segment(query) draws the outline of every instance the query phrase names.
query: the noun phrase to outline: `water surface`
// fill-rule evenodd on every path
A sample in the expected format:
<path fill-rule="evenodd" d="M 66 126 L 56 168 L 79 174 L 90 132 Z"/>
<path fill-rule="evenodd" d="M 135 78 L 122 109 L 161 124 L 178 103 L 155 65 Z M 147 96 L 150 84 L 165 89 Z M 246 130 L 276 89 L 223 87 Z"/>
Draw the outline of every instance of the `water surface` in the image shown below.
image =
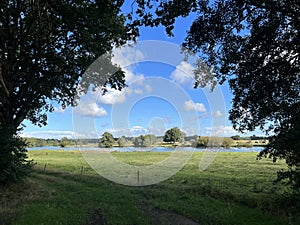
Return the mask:
<path fill-rule="evenodd" d="M 210 151 L 214 152 L 218 151 L 221 152 L 260 152 L 265 147 L 242 147 L 236 148 L 238 147 L 226 148 L 204 148 L 182 147 L 175 148 L 165 147 L 151 147 L 147 148 L 147 147 L 143 148 L 137 147 L 122 147 L 124 148 L 117 147 L 111 148 L 109 149 L 97 147 L 64 147 L 64 148 L 56 146 L 45 146 L 41 147 L 36 147 L 26 148 L 29 150 L 66 150 L 64 151 L 73 150 L 95 150 L 99 151 L 120 152 L 161 152 L 182 151 L 188 151 L 201 152 Z"/>

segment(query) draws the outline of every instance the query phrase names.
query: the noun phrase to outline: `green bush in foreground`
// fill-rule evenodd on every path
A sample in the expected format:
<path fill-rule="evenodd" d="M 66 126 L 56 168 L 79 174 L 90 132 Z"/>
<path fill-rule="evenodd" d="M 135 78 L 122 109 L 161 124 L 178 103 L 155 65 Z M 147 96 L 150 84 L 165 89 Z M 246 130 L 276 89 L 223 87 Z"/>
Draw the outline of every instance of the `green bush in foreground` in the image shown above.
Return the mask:
<path fill-rule="evenodd" d="M 14 132 L 5 127 L 3 132 L 3 127 L 0 127 L 2 130 L 0 137 L 0 144 L 1 148 L 0 155 L 0 184 L 2 185 L 6 184 L 10 182 L 14 182 L 18 181 L 31 172 L 32 166 L 32 161 L 26 159 L 28 158 L 26 154 L 27 150 L 25 149 L 26 145 L 25 141 L 20 138 L 17 133 L 12 133 Z"/>

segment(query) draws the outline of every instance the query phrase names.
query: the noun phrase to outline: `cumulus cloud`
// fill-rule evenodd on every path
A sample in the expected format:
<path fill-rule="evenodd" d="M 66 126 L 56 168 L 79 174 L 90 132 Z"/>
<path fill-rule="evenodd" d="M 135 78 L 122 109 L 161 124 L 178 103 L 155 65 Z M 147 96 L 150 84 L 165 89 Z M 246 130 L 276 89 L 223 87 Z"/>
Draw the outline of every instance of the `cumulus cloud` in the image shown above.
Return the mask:
<path fill-rule="evenodd" d="M 74 113 L 84 116 L 91 117 L 102 117 L 107 115 L 107 114 L 106 110 L 102 107 L 99 107 L 95 102 L 91 102 L 85 103 L 83 105 L 82 101 L 78 106 L 74 108 Z"/>
<path fill-rule="evenodd" d="M 152 91 L 152 87 L 148 84 L 146 84 L 145 89 L 147 93 L 150 93 Z"/>
<path fill-rule="evenodd" d="M 141 51 L 127 45 L 127 46 L 119 48 L 114 49 L 113 51 L 113 55 L 112 62 L 122 67 L 126 67 L 131 66 L 131 65 L 143 60 L 145 58 L 142 52 Z"/>
<path fill-rule="evenodd" d="M 223 137 L 232 136 L 237 134 L 239 133 L 235 130 L 234 130 L 232 126 L 217 126 L 215 127 L 205 127 L 205 134 L 208 135 L 215 136 L 219 136 Z"/>
<path fill-rule="evenodd" d="M 123 47 L 115 49 L 114 48 L 112 62 L 120 66 L 125 73 L 125 77 L 126 83 L 130 85 L 132 82 L 133 84 L 143 86 L 144 84 L 144 75 L 142 74 L 136 74 L 133 72 L 133 68 L 137 63 L 142 61 L 145 57 L 143 53 L 139 50 L 136 49 L 132 47 L 126 46 L 127 47 Z"/>
<path fill-rule="evenodd" d="M 223 117 L 223 113 L 219 110 L 218 110 L 214 112 L 213 115 L 216 119 L 217 118 Z"/>
<path fill-rule="evenodd" d="M 84 133 L 80 133 L 71 131 L 57 130 L 50 130 L 46 131 L 41 131 L 23 132 L 21 135 L 21 137 L 29 137 L 45 139 L 60 139 L 64 137 L 71 139 L 91 138 L 97 138 L 100 136 L 95 133 L 96 132 Z"/>
<path fill-rule="evenodd" d="M 23 137 L 30 137 L 46 139 L 60 139 L 64 137 L 70 138 L 68 139 L 74 138 L 74 132 L 70 131 L 55 131 L 51 130 L 49 131 L 38 131 L 28 132 L 24 132 L 20 135 Z"/>
<path fill-rule="evenodd" d="M 184 104 L 184 106 L 183 106 L 186 111 L 193 111 L 202 112 L 206 112 L 206 109 L 204 104 L 202 103 L 196 103 L 191 100 L 187 101 L 185 101 Z"/>
<path fill-rule="evenodd" d="M 164 136 L 164 133 L 165 135 L 166 129 L 164 128 L 155 127 L 151 127 L 149 128 L 151 132 L 150 133 L 156 136 Z"/>
<path fill-rule="evenodd" d="M 143 92 L 143 90 L 141 89 L 135 89 L 134 92 L 136 94 L 142 94 Z"/>
<path fill-rule="evenodd" d="M 184 84 L 189 82 L 193 82 L 194 78 L 193 73 L 194 67 L 190 64 L 185 61 L 183 61 L 178 65 L 177 65 L 175 70 L 171 73 L 171 79 L 180 84 Z"/>
<path fill-rule="evenodd" d="M 62 107 L 54 107 L 54 112 L 60 113 L 64 113 L 66 109 L 67 108 L 63 109 Z"/>
<path fill-rule="evenodd" d="M 98 92 L 95 92 L 94 95 L 96 95 L 95 100 L 98 101 L 103 104 L 112 105 L 119 103 L 121 103 L 125 101 L 128 90 L 124 89 L 120 91 L 119 91 L 109 88 L 106 94 L 104 95 Z"/>
<path fill-rule="evenodd" d="M 134 126 L 130 129 L 132 133 L 134 133 L 141 134 L 139 133 L 143 134 L 147 134 L 149 131 L 149 129 L 147 128 L 145 128 L 141 126 Z"/>
<path fill-rule="evenodd" d="M 108 131 L 108 132 L 112 133 L 116 136 L 118 137 L 125 136 L 136 136 L 150 134 L 150 132 L 149 128 L 145 128 L 141 126 L 133 126 L 130 128 L 114 128 Z"/>
<path fill-rule="evenodd" d="M 114 48 L 112 62 L 120 66 L 125 73 L 125 81 L 128 86 L 119 91 L 109 87 L 107 87 L 107 92 L 103 95 L 100 87 L 93 91 L 90 91 L 86 94 L 80 100 L 84 106 L 88 106 L 89 108 L 96 107 L 95 103 L 93 106 L 87 104 L 92 104 L 89 102 L 94 102 L 100 104 L 109 105 L 113 105 L 125 102 L 128 96 L 134 94 L 141 94 L 145 92 L 148 92 L 149 88 L 144 83 L 145 78 L 143 74 L 135 74 L 133 71 L 133 66 L 137 62 L 142 61 L 144 57 L 142 52 L 133 48 L 127 47 L 115 49 Z M 100 107 L 97 111 L 97 115 L 101 115 Z M 104 113 L 103 109 L 101 113 Z"/>

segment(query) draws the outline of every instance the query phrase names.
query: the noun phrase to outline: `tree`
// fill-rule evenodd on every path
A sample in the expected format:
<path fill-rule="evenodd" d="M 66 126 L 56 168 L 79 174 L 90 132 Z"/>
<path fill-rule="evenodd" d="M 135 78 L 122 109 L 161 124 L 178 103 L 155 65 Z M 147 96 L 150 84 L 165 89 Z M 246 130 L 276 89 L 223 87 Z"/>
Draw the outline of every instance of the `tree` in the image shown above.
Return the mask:
<path fill-rule="evenodd" d="M 133 143 L 135 147 L 145 147 L 145 136 L 143 135 L 139 135 L 141 136 L 136 137 L 133 139 Z"/>
<path fill-rule="evenodd" d="M 172 128 L 166 131 L 165 135 L 164 136 L 164 141 L 167 142 L 171 142 L 173 143 L 178 142 L 182 142 L 184 137 L 184 133 L 177 127 L 173 127 L 175 128 Z"/>
<path fill-rule="evenodd" d="M 26 119 L 39 126 L 45 125 L 47 118 L 46 113 L 54 110 L 53 103 L 57 101 L 63 108 L 69 105 L 75 105 L 79 87 L 84 93 L 92 81 L 94 88 L 100 87 L 105 94 L 107 85 L 119 90 L 125 86 L 124 73 L 117 68 L 115 74 L 107 74 L 97 73 L 92 70 L 86 71 L 89 65 L 96 59 L 114 47 L 125 43 L 136 35 L 136 31 L 125 24 L 125 17 L 119 10 L 124 1 L 118 0 L 107 1 L 103 0 L 56 1 L 52 0 L 11 0 L 0 2 L 0 121 L 0 159 L 1 163 L 0 170 L 0 183 L 6 183 L 11 180 L 16 180 L 23 176 L 30 166 L 26 159 L 25 143 L 18 136 L 22 122 Z M 106 67 L 118 68 L 110 63 L 110 57 L 108 53 L 104 58 Z M 88 82 L 81 80 L 80 87 L 78 82 L 84 73 L 91 78 Z"/>
<path fill-rule="evenodd" d="M 119 147 L 124 147 L 126 144 L 126 140 L 124 136 L 123 136 L 119 138 L 118 138 L 117 142 L 118 142 Z"/>
<path fill-rule="evenodd" d="M 149 147 L 155 144 L 157 140 L 156 136 L 152 135 L 153 134 L 150 134 L 146 135 L 141 135 L 137 137 L 134 138 L 133 143 L 135 147 Z"/>
<path fill-rule="evenodd" d="M 168 34 L 172 35 L 175 19 L 180 16 L 187 16 L 191 12 L 197 12 L 197 17 L 188 31 L 183 46 L 187 51 L 191 51 L 201 56 L 202 60 L 198 62 L 195 71 L 195 87 L 202 87 L 208 83 L 214 86 L 217 81 L 221 84 L 227 80 L 234 94 L 233 103 L 229 118 L 233 124 L 234 128 L 242 132 L 247 131 L 252 131 L 258 128 L 273 136 L 269 145 L 259 156 L 272 156 L 275 162 L 278 158 L 285 159 L 289 167 L 288 171 L 278 173 L 280 180 L 288 178 L 296 191 L 300 191 L 300 158 L 299 143 L 296 138 L 300 128 L 300 81 L 299 77 L 300 71 L 300 28 L 299 21 L 300 1 L 279 1 L 273 0 L 253 1 L 227 0 L 229 1 L 215 0 L 212 5 L 211 1 L 162 1 L 156 4 L 152 1 L 148 0 L 146 6 L 138 10 L 136 19 L 137 23 L 153 26 L 164 25 Z M 145 1 L 137 0 L 138 5 Z"/>
<path fill-rule="evenodd" d="M 241 140 L 241 137 L 239 135 L 235 135 L 230 137 L 234 140 Z"/>
<path fill-rule="evenodd" d="M 63 137 L 60 141 L 60 146 L 63 148 L 70 144 L 70 141 L 67 137 Z"/>
<path fill-rule="evenodd" d="M 112 134 L 108 132 L 104 132 L 102 135 L 102 137 L 100 139 L 99 147 L 111 148 L 115 142 L 115 140 Z"/>
<path fill-rule="evenodd" d="M 218 148 L 222 146 L 223 142 L 223 138 L 221 137 L 214 136 L 210 136 L 209 138 L 208 136 L 208 142 L 207 147 L 214 148 Z"/>
<path fill-rule="evenodd" d="M 223 141 L 222 146 L 226 148 L 230 148 L 233 144 L 234 145 L 235 142 L 234 141 L 232 138 L 223 138 Z"/>
<path fill-rule="evenodd" d="M 205 137 L 199 136 L 196 142 L 195 146 L 198 148 L 206 148 L 208 146 L 209 138 L 210 137 Z"/>
<path fill-rule="evenodd" d="M 194 142 L 194 146 L 198 148 L 208 148 L 206 147 L 213 148 L 218 148 L 222 146 L 227 148 L 231 146 L 234 142 L 233 139 L 229 138 L 218 137 L 214 136 L 208 137 L 210 136 L 199 136 L 196 142 L 195 144 Z"/>
<path fill-rule="evenodd" d="M 47 144 L 46 140 L 37 138 L 23 138 L 23 139 L 27 144 L 28 147 L 42 147 L 47 145 Z"/>
<path fill-rule="evenodd" d="M 156 136 L 152 134 L 148 134 L 144 136 L 145 141 L 144 142 L 144 146 L 149 147 L 156 144 L 157 140 Z"/>

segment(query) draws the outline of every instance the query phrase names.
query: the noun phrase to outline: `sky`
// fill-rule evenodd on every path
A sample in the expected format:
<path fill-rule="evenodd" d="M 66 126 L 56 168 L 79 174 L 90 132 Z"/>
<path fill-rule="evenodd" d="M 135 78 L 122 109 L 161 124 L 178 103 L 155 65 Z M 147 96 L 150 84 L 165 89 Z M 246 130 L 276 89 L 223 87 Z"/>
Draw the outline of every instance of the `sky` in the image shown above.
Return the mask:
<path fill-rule="evenodd" d="M 110 90 L 103 96 L 99 91 L 89 92 L 81 97 L 77 107 L 62 109 L 59 105 L 55 105 L 55 111 L 48 114 L 48 124 L 43 127 L 34 126 L 28 121 L 23 122 L 25 126 L 21 136 L 50 139 L 55 138 L 59 139 L 63 137 L 72 138 L 98 138 L 106 131 L 112 133 L 115 137 L 126 136 L 137 136 L 143 134 L 153 134 L 159 136 L 164 135 L 165 131 L 173 127 L 178 127 L 185 132 L 187 136 L 194 135 L 208 136 L 213 135 L 226 137 L 239 134 L 232 128 L 232 124 L 228 119 L 228 112 L 231 107 L 232 94 L 227 83 L 221 86 L 217 86 L 212 93 L 209 87 L 193 89 L 193 73 L 195 57 L 191 57 L 185 62 L 184 55 L 180 54 L 180 45 L 183 41 L 192 22 L 193 16 L 183 19 L 178 19 L 175 24 L 174 37 L 168 37 L 163 27 L 153 28 L 141 28 L 137 44 L 132 47 L 124 47 L 113 51 L 114 56 L 113 62 L 121 66 L 126 73 L 126 82 L 128 86 L 121 91 Z M 246 135 L 262 135 L 258 132 L 245 134 Z"/>

